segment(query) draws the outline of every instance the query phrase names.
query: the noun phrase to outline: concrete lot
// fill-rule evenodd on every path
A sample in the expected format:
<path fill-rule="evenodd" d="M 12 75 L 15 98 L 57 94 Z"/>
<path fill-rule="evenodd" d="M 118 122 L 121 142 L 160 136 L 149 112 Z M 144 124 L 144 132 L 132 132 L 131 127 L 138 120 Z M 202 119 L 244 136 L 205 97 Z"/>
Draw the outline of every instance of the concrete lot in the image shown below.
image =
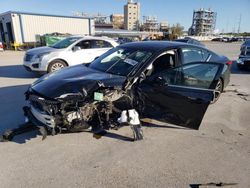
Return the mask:
<path fill-rule="evenodd" d="M 132 137 L 132 133 L 128 127 L 115 131 L 100 139 L 95 139 L 92 134 L 88 133 L 71 134 L 48 137 L 44 142 L 35 132 L 16 137 L 13 142 L 0 144 L 0 187 L 100 187 L 173 187 L 184 188 L 191 187 L 190 184 L 208 183 L 212 182 L 237 183 L 237 185 L 227 187 L 250 187 L 250 112 L 250 97 L 239 95 L 243 92 L 250 93 L 250 72 L 239 71 L 234 65 L 232 71 L 230 86 L 228 86 L 217 103 L 209 106 L 199 131 L 177 129 L 169 128 L 165 125 L 152 127 L 144 127 L 145 140 L 138 142 L 130 142 L 125 140 L 126 137 Z M 26 72 L 21 65 L 24 52 L 9 52 L 0 53 L 0 134 L 8 128 L 12 128 L 23 122 L 22 107 L 25 103 L 23 94 L 27 88 L 36 78 L 34 74 Z M 236 43 L 229 44 L 223 43 L 206 43 L 207 47 L 218 53 L 223 54 L 234 60 L 238 57 L 240 44 Z"/>

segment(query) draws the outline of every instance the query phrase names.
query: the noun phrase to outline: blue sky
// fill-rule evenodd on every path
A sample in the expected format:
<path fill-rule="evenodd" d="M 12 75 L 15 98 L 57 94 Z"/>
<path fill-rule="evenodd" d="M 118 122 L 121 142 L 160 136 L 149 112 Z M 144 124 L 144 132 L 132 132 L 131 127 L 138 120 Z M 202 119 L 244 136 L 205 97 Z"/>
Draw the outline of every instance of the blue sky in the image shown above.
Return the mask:
<path fill-rule="evenodd" d="M 217 12 L 217 17 L 216 28 L 221 31 L 230 32 L 235 28 L 236 32 L 238 28 L 240 15 L 241 15 L 241 31 L 246 31 L 250 32 L 250 0 L 138 0 L 141 4 L 141 16 L 148 15 L 157 16 L 160 21 L 168 21 L 171 25 L 178 22 L 184 26 L 186 30 L 190 27 L 192 20 L 192 14 L 193 10 L 203 7 L 206 8 L 210 8 Z M 67 15 L 73 15 L 73 11 L 77 11 L 91 13 L 100 13 L 109 15 L 112 13 L 123 13 L 123 6 L 128 1 L 124 0 L 0 0 L 0 13 L 5 12 L 10 10 L 52 14 Z"/>

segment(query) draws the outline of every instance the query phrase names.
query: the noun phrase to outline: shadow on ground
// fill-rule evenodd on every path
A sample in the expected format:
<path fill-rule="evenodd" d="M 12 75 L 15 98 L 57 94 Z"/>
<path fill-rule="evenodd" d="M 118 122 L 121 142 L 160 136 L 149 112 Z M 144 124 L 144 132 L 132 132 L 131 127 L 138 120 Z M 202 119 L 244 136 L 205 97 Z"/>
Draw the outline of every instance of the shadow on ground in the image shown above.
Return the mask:
<path fill-rule="evenodd" d="M 42 76 L 37 73 L 29 72 L 26 70 L 25 69 L 22 65 L 13 65 L 9 66 L 0 66 L 0 77 L 13 78 L 37 78 Z"/>
<path fill-rule="evenodd" d="M 29 86 L 27 83 L 27 85 L 13 86 L 0 88 L 0 119 L 1 117 L 0 124 L 0 134 L 4 133 L 2 132 L 8 129 L 12 129 L 18 127 L 18 125 L 24 122 L 24 120 L 22 108 L 26 103 L 24 94 L 27 90 Z"/>

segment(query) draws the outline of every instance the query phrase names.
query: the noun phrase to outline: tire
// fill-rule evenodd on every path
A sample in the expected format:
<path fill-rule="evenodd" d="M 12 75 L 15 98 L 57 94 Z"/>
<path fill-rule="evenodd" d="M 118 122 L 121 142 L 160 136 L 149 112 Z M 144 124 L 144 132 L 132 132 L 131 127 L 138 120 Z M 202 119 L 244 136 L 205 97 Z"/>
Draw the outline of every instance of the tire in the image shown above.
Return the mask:
<path fill-rule="evenodd" d="M 67 67 L 67 65 L 64 61 L 60 60 L 55 60 L 53 61 L 49 64 L 47 72 L 49 73 L 57 71 L 65 67 Z"/>
<path fill-rule="evenodd" d="M 220 96 L 223 91 L 223 80 L 220 78 L 215 88 L 215 91 L 217 91 L 215 94 L 215 98 L 213 102 L 214 103 L 218 100 Z"/>

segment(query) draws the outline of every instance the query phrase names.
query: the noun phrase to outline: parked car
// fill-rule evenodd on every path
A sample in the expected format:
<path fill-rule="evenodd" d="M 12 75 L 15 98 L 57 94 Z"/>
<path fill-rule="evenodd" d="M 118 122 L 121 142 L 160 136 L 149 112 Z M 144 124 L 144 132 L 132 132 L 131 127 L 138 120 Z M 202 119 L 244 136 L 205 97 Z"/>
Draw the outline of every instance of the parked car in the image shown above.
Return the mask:
<path fill-rule="evenodd" d="M 120 122 L 129 122 L 135 124 L 140 124 L 139 118 L 150 118 L 188 128 L 195 129 L 199 128 L 204 115 L 209 104 L 220 96 L 215 93 L 220 93 L 228 84 L 230 76 L 230 61 L 225 56 L 220 56 L 205 48 L 184 43 L 172 42 L 149 41 L 124 44 L 110 50 L 89 64 L 83 64 L 66 68 L 56 72 L 45 75 L 33 83 L 25 94 L 28 105 L 23 108 L 25 113 L 27 123 L 31 124 L 43 129 L 44 136 L 48 133 L 54 135 L 65 131 L 70 132 L 76 132 L 92 127 L 92 131 L 98 133 L 102 130 L 109 129 L 117 129 L 124 125 Z M 134 133 L 135 140 L 142 139 L 142 135 L 140 126 L 131 126 Z M 7 135 L 2 136 L 2 141 L 12 135 L 9 131 Z M 17 134 L 23 131 L 16 129 Z"/>
<path fill-rule="evenodd" d="M 201 43 L 201 42 L 195 39 L 188 37 L 183 38 L 185 39 L 177 39 L 173 41 L 178 42 L 182 42 L 190 44 L 192 44 L 200 46 L 205 47 L 205 45 Z"/>
<path fill-rule="evenodd" d="M 48 73 L 56 71 L 65 67 L 84 63 L 88 63 L 92 61 L 97 57 L 101 55 L 112 48 L 117 46 L 119 44 L 113 40 L 109 38 L 103 37 L 96 37 L 84 36 L 86 37 L 78 36 L 73 36 L 62 40 L 55 44 L 49 47 L 40 47 L 32 49 L 27 51 L 25 55 L 23 64 L 25 68 L 29 71 Z"/>
<path fill-rule="evenodd" d="M 245 41 L 241 46 L 241 50 L 240 48 L 241 52 L 240 55 L 237 61 L 237 65 L 239 69 L 243 69 L 250 68 L 250 40 Z"/>
<path fill-rule="evenodd" d="M 2 43 L 0 39 L 0 51 L 4 51 L 3 43 Z"/>
<path fill-rule="evenodd" d="M 224 42 L 231 42 L 229 37 L 220 37 L 216 38 L 214 38 L 210 41 Z"/>

